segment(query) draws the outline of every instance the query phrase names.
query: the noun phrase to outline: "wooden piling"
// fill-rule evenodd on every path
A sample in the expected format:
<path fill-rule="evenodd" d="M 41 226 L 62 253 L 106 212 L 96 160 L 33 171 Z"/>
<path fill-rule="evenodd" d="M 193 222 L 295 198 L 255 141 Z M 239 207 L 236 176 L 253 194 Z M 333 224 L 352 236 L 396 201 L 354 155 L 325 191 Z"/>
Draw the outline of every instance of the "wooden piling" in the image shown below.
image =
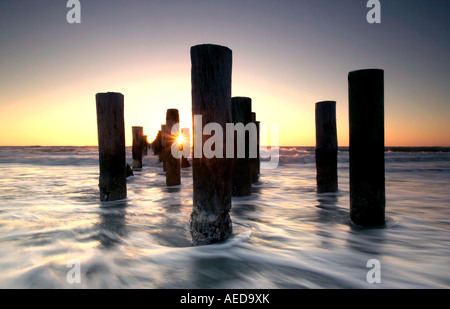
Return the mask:
<path fill-rule="evenodd" d="M 364 226 L 380 226 L 385 224 L 385 176 L 384 145 L 384 71 L 379 69 L 369 69 L 350 72 L 348 76 L 349 88 L 349 120 L 350 142 L 349 148 L 350 170 L 350 218 L 354 223 Z"/>
<path fill-rule="evenodd" d="M 155 155 L 159 155 L 159 154 L 161 151 L 161 138 L 162 138 L 161 134 L 161 130 L 159 130 L 157 135 L 155 148 L 154 153 Z"/>
<path fill-rule="evenodd" d="M 193 46 L 190 51 L 191 59 L 192 109 L 193 119 L 195 115 L 202 115 L 202 127 L 196 129 L 194 124 L 194 151 L 198 147 L 203 150 L 203 146 L 210 136 L 203 136 L 203 127 L 212 121 L 222 126 L 223 132 L 223 158 L 208 158 L 204 155 L 198 159 L 194 154 L 193 163 L 193 210 L 191 214 L 190 227 L 194 245 L 210 244 L 228 238 L 232 233 L 232 222 L 229 214 L 231 207 L 231 161 L 226 158 L 225 131 L 226 123 L 232 123 L 231 110 L 231 84 L 232 62 L 232 51 L 226 47 L 208 44 Z M 196 144 L 196 131 L 202 132 L 201 145 Z"/>
<path fill-rule="evenodd" d="M 169 186 L 181 185 L 180 166 L 180 159 L 173 156 L 171 151 L 171 147 L 177 135 L 179 135 L 179 129 L 177 133 L 174 133 L 173 128 L 174 125 L 179 125 L 179 113 L 177 109 L 168 109 L 166 113 L 166 131 L 168 132 L 167 141 L 167 153 L 165 158 L 166 164 L 166 185 Z"/>
<path fill-rule="evenodd" d="M 132 153 L 133 165 L 133 169 L 138 168 L 142 168 L 143 145 L 143 127 L 139 126 L 133 126 L 132 129 L 133 142 L 132 143 Z"/>
<path fill-rule="evenodd" d="M 160 139 L 160 132 L 162 131 L 158 130 L 158 132 L 153 142 L 152 143 L 152 147 L 153 153 L 154 155 L 158 155 L 158 151 Z"/>
<path fill-rule="evenodd" d="M 161 146 L 161 141 L 162 137 L 161 130 L 158 130 L 158 133 L 156 139 L 156 143 L 154 147 L 154 155 L 158 155 L 159 156 L 162 147 Z"/>
<path fill-rule="evenodd" d="M 96 94 L 97 125 L 98 131 L 99 159 L 100 176 L 99 179 L 100 201 L 111 201 L 123 199 L 127 198 L 126 175 L 125 129 L 124 126 L 124 96 L 119 93 L 107 92 L 109 93 L 100 93 Z"/>
<path fill-rule="evenodd" d="M 259 121 L 256 121 L 256 113 L 252 111 L 251 116 L 251 121 L 256 124 L 257 133 L 257 137 L 256 135 L 257 141 L 257 157 L 255 158 L 251 158 L 251 182 L 254 183 L 258 182 L 259 178 L 260 169 L 260 165 L 259 148 L 260 148 L 259 141 Z"/>
<path fill-rule="evenodd" d="M 255 159 L 250 159 L 249 154 L 249 136 L 248 132 L 245 132 L 245 138 L 243 146 L 239 142 L 235 131 L 234 146 L 234 157 L 232 160 L 232 196 L 247 196 L 251 194 L 252 182 L 252 170 L 256 168 Z M 251 98 L 245 97 L 233 97 L 231 101 L 232 118 L 233 124 L 241 123 L 245 126 L 252 121 L 251 103 L 252 104 Z M 238 147 L 242 147 L 245 148 L 245 158 L 239 158 L 237 154 Z"/>
<path fill-rule="evenodd" d="M 337 142 L 336 119 L 336 101 L 323 101 L 316 103 L 315 108 L 316 145 L 315 153 L 317 193 L 336 192 L 338 189 L 337 160 L 338 148 Z"/>
<path fill-rule="evenodd" d="M 252 178 L 252 183 L 255 183 L 259 181 L 260 173 L 260 121 L 256 121 L 257 133 L 257 158 L 256 163 L 257 169 L 256 173 L 255 173 L 257 177 L 256 178 Z M 256 120 L 256 115 L 255 118 Z"/>
<path fill-rule="evenodd" d="M 147 156 L 148 154 L 148 149 L 149 145 L 148 141 L 148 137 L 147 135 L 143 135 L 142 144 L 143 142 L 142 148 L 143 146 L 143 156 Z"/>
<path fill-rule="evenodd" d="M 162 125 L 161 126 L 161 130 L 160 145 L 159 158 L 159 162 L 163 162 L 163 158 L 164 156 L 166 139 L 165 124 L 164 124 Z"/>

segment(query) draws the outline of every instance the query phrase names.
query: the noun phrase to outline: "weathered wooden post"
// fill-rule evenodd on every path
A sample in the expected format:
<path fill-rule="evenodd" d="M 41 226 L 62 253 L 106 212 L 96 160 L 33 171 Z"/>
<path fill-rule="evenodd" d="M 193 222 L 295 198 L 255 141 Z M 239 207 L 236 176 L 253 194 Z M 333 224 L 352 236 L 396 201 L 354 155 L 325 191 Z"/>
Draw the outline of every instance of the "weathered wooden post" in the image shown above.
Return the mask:
<path fill-rule="evenodd" d="M 257 141 L 257 157 L 255 158 L 251 158 L 251 179 L 252 183 L 254 183 L 258 182 L 259 178 L 260 169 L 260 165 L 259 148 L 260 148 L 259 141 L 259 121 L 256 121 L 256 113 L 252 111 L 251 116 L 251 121 L 256 124 L 257 133 L 257 137 L 256 135 Z"/>
<path fill-rule="evenodd" d="M 163 162 L 163 160 L 165 149 L 166 138 L 165 129 L 165 124 L 161 125 L 161 132 L 160 147 L 159 158 L 159 162 Z"/>
<path fill-rule="evenodd" d="M 133 139 L 132 148 L 133 168 L 142 168 L 143 145 L 143 127 L 137 126 L 133 126 L 132 129 L 132 133 Z"/>
<path fill-rule="evenodd" d="M 332 192 L 336 192 L 338 188 L 337 161 L 338 147 L 337 142 L 336 119 L 336 101 L 324 101 L 316 103 L 315 108 L 316 145 L 315 154 L 317 190 L 319 193 Z"/>
<path fill-rule="evenodd" d="M 256 173 L 256 178 L 252 178 L 252 183 L 258 182 L 260 174 L 260 121 L 256 121 L 257 133 L 257 158 L 256 163 L 257 169 L 255 175 Z M 256 120 L 256 116 L 255 114 L 255 118 Z"/>
<path fill-rule="evenodd" d="M 155 147 L 155 153 L 153 154 L 158 155 L 161 151 L 161 141 L 162 137 L 161 130 L 159 130 L 157 136 L 157 141 Z"/>
<path fill-rule="evenodd" d="M 190 155 L 190 137 L 189 128 L 182 128 L 183 144 L 183 152 L 189 153 Z M 190 164 L 187 158 L 183 155 L 181 159 L 181 168 L 189 168 L 190 166 Z M 187 147 L 187 151 L 186 149 Z"/>
<path fill-rule="evenodd" d="M 143 156 L 147 156 L 148 154 L 148 137 L 147 135 L 143 135 L 142 144 L 143 142 L 142 148 L 143 146 Z"/>
<path fill-rule="evenodd" d="M 192 109 L 193 119 L 196 114 L 202 116 L 201 124 L 193 124 L 194 139 L 193 178 L 193 210 L 191 214 L 190 225 L 194 245 L 210 244 L 228 238 L 232 233 L 232 222 L 229 214 L 231 207 L 231 161 L 225 158 L 226 150 L 225 142 L 221 145 L 215 145 L 215 147 L 223 146 L 223 158 L 216 157 L 208 158 L 203 154 L 203 147 L 209 136 L 203 135 L 203 128 L 210 123 L 218 123 L 222 128 L 222 132 L 215 132 L 215 134 L 222 134 L 222 141 L 225 141 L 225 133 L 226 123 L 232 123 L 231 110 L 231 84 L 232 62 L 232 51 L 226 47 L 208 44 L 193 46 L 190 51 L 191 57 Z M 201 157 L 197 157 L 196 152 L 199 146 L 201 151 Z M 201 137 L 196 135 L 201 132 Z"/>
<path fill-rule="evenodd" d="M 181 185 L 180 164 L 180 159 L 173 156 L 171 151 L 171 147 L 174 141 L 176 136 L 179 135 L 179 131 L 174 134 L 173 128 L 174 124 L 179 126 L 179 113 L 177 109 L 168 109 L 166 113 L 166 129 L 168 133 L 167 144 L 167 152 L 165 162 L 166 160 L 166 185 L 169 186 Z"/>
<path fill-rule="evenodd" d="M 167 160 L 168 153 L 170 150 L 169 143 L 170 145 L 170 130 L 169 132 L 167 122 L 164 126 L 164 130 L 163 135 L 164 137 L 162 155 L 163 171 L 166 172 L 167 170 Z"/>
<path fill-rule="evenodd" d="M 234 157 L 232 160 L 232 196 L 247 196 L 251 194 L 252 182 L 252 169 L 255 159 L 249 159 L 250 135 L 245 131 L 244 140 L 240 141 L 235 131 L 234 146 Z M 245 97 L 233 97 L 231 101 L 232 118 L 233 124 L 241 123 L 245 126 L 252 121 L 251 103 L 252 104 L 251 98 Z M 238 148 L 241 147 L 245 149 L 245 158 L 238 158 Z"/>
<path fill-rule="evenodd" d="M 154 155 L 159 155 L 161 147 L 161 130 L 158 130 L 158 132 L 154 142 L 153 149 Z"/>
<path fill-rule="evenodd" d="M 384 71 L 379 69 L 368 69 L 350 72 L 348 76 L 349 88 L 349 120 L 350 142 L 349 148 L 350 170 L 350 218 L 356 224 L 369 227 L 385 225 L 385 181 L 384 140 Z"/>
<path fill-rule="evenodd" d="M 126 175 L 125 129 L 124 126 L 124 96 L 119 93 L 107 92 L 109 93 L 100 93 L 96 94 L 96 105 L 98 134 L 99 156 L 100 177 L 99 178 L 100 201 L 111 201 L 123 199 L 127 198 Z"/>

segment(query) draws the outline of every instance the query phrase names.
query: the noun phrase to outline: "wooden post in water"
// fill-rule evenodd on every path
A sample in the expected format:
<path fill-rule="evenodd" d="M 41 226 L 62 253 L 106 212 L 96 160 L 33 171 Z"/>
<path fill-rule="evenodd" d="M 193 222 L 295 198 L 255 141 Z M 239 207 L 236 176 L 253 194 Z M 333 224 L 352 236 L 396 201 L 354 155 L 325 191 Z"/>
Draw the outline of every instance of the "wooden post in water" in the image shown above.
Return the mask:
<path fill-rule="evenodd" d="M 180 164 L 180 159 L 173 156 L 171 151 L 171 147 L 174 141 L 176 136 L 179 135 L 179 129 L 177 133 L 174 133 L 173 128 L 174 124 L 179 126 L 179 113 L 177 109 L 168 109 L 166 113 L 166 129 L 168 133 L 167 143 L 166 166 L 166 185 L 169 186 L 181 185 Z"/>
<path fill-rule="evenodd" d="M 349 88 L 349 120 L 350 142 L 349 148 L 350 170 L 350 219 L 356 224 L 368 227 L 373 226 L 380 226 L 385 224 L 385 192 L 384 129 L 384 71 L 379 69 L 368 69 L 350 72 L 348 76 Z"/>
<path fill-rule="evenodd" d="M 259 168 L 260 164 L 259 159 L 259 146 L 260 148 L 259 141 L 259 121 L 256 121 L 256 113 L 252 111 L 251 116 L 251 121 L 256 124 L 257 133 L 257 137 L 256 135 L 257 141 L 257 157 L 255 158 L 251 158 L 251 182 L 254 183 L 258 182 L 259 178 Z"/>
<path fill-rule="evenodd" d="M 257 157 L 256 164 L 257 168 L 256 175 L 257 176 L 256 179 L 252 178 L 252 183 L 255 183 L 259 181 L 260 171 L 260 121 L 256 121 L 257 133 Z M 256 120 L 256 116 L 255 114 L 255 118 Z"/>
<path fill-rule="evenodd" d="M 234 146 L 234 157 L 232 160 L 232 196 L 247 196 L 251 194 L 252 182 L 252 167 L 256 168 L 254 164 L 255 159 L 250 159 L 249 154 L 250 135 L 245 131 L 244 140 L 240 141 L 235 131 Z M 251 103 L 252 104 L 251 98 L 245 97 L 233 97 L 231 101 L 232 119 L 234 124 L 240 123 L 245 126 L 252 121 Z M 238 158 L 238 148 L 243 148 L 245 151 L 245 158 Z"/>
<path fill-rule="evenodd" d="M 100 201 L 111 201 L 123 199 L 127 198 L 126 175 L 125 129 L 124 126 L 124 96 L 119 93 L 107 92 L 109 93 L 100 93 L 96 94 L 96 105 L 98 134 L 99 156 L 100 177 L 99 178 Z"/>
<path fill-rule="evenodd" d="M 193 46 L 190 51 L 191 59 L 192 109 L 193 118 L 197 115 L 202 116 L 202 122 L 196 126 L 195 120 L 193 130 L 194 137 L 193 180 L 193 210 L 191 214 L 190 225 L 191 233 L 194 245 L 201 245 L 208 244 L 228 238 L 232 233 L 232 222 L 229 214 L 231 207 L 231 161 L 226 158 L 225 131 L 226 123 L 232 123 L 231 110 L 231 86 L 232 64 L 232 51 L 226 47 L 208 44 Z M 203 135 L 203 130 L 206 125 L 214 122 L 221 126 L 223 132 L 215 132 L 215 134 L 222 134 L 223 145 L 215 145 L 215 147 L 223 146 L 223 157 L 207 158 L 204 153 L 204 145 L 207 140 L 213 137 Z M 201 157 L 197 157 L 196 152 L 197 148 L 201 150 Z"/>
<path fill-rule="evenodd" d="M 323 101 L 316 103 L 315 108 L 316 145 L 315 153 L 316 169 L 317 192 L 321 193 L 330 192 L 336 192 L 338 188 L 337 161 L 338 147 L 337 142 L 336 119 L 336 101 Z"/>
<path fill-rule="evenodd" d="M 163 171 L 166 172 L 167 170 L 167 156 L 169 151 L 170 151 L 169 147 L 170 137 L 170 133 L 168 130 L 168 126 L 166 123 L 164 126 L 164 130 L 163 134 L 164 138 L 162 151 L 162 155 Z"/>
<path fill-rule="evenodd" d="M 143 127 L 139 126 L 133 126 L 132 128 L 132 132 L 133 140 L 132 147 L 133 169 L 138 168 L 142 168 L 143 145 Z"/>
<path fill-rule="evenodd" d="M 160 145 L 159 158 L 159 162 L 163 162 L 164 153 L 165 149 L 165 124 L 161 125 L 161 131 Z"/>
<path fill-rule="evenodd" d="M 158 130 L 158 132 L 154 142 L 153 149 L 154 155 L 159 155 L 161 147 L 161 130 Z"/>
<path fill-rule="evenodd" d="M 148 137 L 147 135 L 143 135 L 142 144 L 143 142 L 143 156 L 147 156 L 148 154 Z"/>

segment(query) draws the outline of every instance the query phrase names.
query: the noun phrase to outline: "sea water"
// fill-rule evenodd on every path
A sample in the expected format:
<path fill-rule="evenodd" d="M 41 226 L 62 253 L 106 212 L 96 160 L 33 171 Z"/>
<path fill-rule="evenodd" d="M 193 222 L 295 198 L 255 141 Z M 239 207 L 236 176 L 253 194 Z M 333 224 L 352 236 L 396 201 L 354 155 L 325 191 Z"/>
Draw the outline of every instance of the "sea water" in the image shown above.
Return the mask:
<path fill-rule="evenodd" d="M 349 166 L 347 148 L 339 149 L 339 193 L 320 194 L 316 192 L 314 149 L 306 147 L 280 147 L 280 166 L 271 170 L 262 170 L 259 182 L 254 184 L 251 196 L 232 199 L 233 236 L 228 240 L 208 246 L 192 246 L 188 220 L 192 209 L 192 168 L 182 169 L 180 186 L 166 187 L 162 164 L 152 155 L 143 158 L 144 168 L 127 179 L 128 199 L 121 201 L 100 203 L 99 198 L 98 179 L 99 175 L 97 147 L 0 147 L 0 288 L 221 288 L 225 289 L 350 288 L 450 288 L 450 152 L 446 149 L 435 152 L 408 149 L 386 152 L 386 227 L 366 229 L 352 225 L 349 219 Z M 380 283 L 369 283 L 367 261 L 378 259 Z M 73 261 L 79 263 L 79 283 L 68 280 Z M 131 163 L 131 151 L 127 147 L 127 160 Z"/>

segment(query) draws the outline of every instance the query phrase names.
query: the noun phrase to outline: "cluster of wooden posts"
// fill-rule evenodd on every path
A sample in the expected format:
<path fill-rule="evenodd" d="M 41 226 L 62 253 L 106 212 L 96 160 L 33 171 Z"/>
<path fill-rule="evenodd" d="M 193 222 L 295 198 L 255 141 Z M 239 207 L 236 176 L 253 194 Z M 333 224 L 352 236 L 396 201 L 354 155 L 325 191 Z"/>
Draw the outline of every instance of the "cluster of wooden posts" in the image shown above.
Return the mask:
<path fill-rule="evenodd" d="M 258 157 L 253 159 L 249 158 L 248 140 L 246 140 L 246 154 L 244 158 L 236 158 L 196 156 L 192 157 L 193 191 L 193 209 L 190 219 L 190 227 L 193 243 L 197 245 L 209 244 L 228 238 L 232 233 L 232 222 L 229 214 L 232 196 L 243 196 L 251 194 L 252 184 L 259 180 L 259 124 L 256 120 L 256 115 L 252 112 L 251 99 L 247 97 L 231 97 L 232 50 L 223 46 L 206 44 L 191 47 L 192 115 L 202 115 L 201 132 L 208 123 L 216 123 L 225 128 L 227 123 L 241 123 L 245 125 L 253 121 L 257 126 L 258 136 Z M 376 226 L 383 225 L 385 221 L 384 136 L 384 70 L 370 69 L 350 72 L 348 78 L 349 85 L 350 159 L 350 218 L 354 223 L 364 226 Z M 96 95 L 99 148 L 100 178 L 99 184 L 101 201 L 109 201 L 126 198 L 126 175 L 124 113 L 123 95 L 119 93 L 100 93 Z M 336 102 L 332 101 L 316 102 L 316 151 L 317 189 L 318 193 L 338 191 L 337 161 Z M 173 130 L 174 125 L 179 123 L 179 114 L 177 109 L 168 109 L 165 122 L 150 146 L 161 162 L 166 173 L 166 185 L 171 186 L 180 185 L 180 168 L 189 164 L 186 158 L 176 159 L 172 154 L 171 149 L 176 134 Z M 133 127 L 133 168 L 142 168 L 142 156 L 148 147 L 142 127 Z M 202 150 L 207 138 L 203 136 L 197 139 L 194 135 L 194 149 L 199 142 Z M 190 140 L 188 129 L 183 129 L 184 138 Z M 226 142 L 223 146 L 224 155 L 226 151 Z M 194 122 L 193 131 L 197 133 Z"/>
<path fill-rule="evenodd" d="M 151 148 L 153 149 L 154 155 L 158 155 L 159 161 L 163 163 L 163 171 L 166 172 L 166 186 L 175 186 L 181 184 L 181 168 L 186 168 L 190 167 L 190 164 L 187 159 L 184 155 L 181 160 L 173 156 L 171 151 L 172 145 L 182 148 L 182 147 L 186 147 L 190 148 L 190 136 L 188 127 L 181 129 L 181 136 L 183 136 L 183 142 L 176 143 L 176 138 L 180 136 L 179 123 L 179 113 L 177 109 L 168 109 L 166 113 L 166 123 L 161 125 L 161 130 L 159 130 L 155 139 L 151 144 Z"/>

